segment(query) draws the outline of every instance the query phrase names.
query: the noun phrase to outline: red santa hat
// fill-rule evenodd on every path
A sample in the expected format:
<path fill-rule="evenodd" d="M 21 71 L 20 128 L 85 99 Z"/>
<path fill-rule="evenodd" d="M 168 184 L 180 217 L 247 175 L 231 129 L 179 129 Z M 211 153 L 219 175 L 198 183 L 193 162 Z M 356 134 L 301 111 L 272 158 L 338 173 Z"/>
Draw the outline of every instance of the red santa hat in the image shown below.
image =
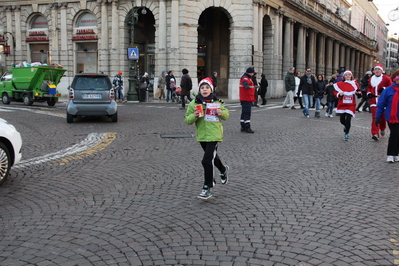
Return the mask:
<path fill-rule="evenodd" d="M 383 66 L 380 64 L 377 65 L 373 68 L 376 69 L 377 68 L 382 70 L 383 71 L 384 71 Z"/>
<path fill-rule="evenodd" d="M 198 88 L 199 91 L 201 86 L 201 85 L 205 83 L 205 84 L 209 85 L 213 93 L 214 88 L 213 86 L 213 82 L 211 78 L 207 77 L 209 78 L 205 78 L 200 81 Z"/>
<path fill-rule="evenodd" d="M 353 77 L 353 73 L 349 70 L 345 70 L 343 74 L 344 76 L 346 73 L 350 73 Z"/>

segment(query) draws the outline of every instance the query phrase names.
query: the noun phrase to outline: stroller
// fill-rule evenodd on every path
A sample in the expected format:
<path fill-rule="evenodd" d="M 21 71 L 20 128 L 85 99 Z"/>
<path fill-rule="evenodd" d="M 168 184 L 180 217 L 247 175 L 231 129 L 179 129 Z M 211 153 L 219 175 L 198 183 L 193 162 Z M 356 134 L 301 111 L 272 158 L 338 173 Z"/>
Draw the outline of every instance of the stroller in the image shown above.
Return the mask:
<path fill-rule="evenodd" d="M 179 105 L 181 102 L 181 91 L 182 91 L 180 87 L 180 86 L 176 88 L 174 92 L 173 91 L 174 96 L 172 94 L 172 98 L 174 97 L 176 101 Z"/>

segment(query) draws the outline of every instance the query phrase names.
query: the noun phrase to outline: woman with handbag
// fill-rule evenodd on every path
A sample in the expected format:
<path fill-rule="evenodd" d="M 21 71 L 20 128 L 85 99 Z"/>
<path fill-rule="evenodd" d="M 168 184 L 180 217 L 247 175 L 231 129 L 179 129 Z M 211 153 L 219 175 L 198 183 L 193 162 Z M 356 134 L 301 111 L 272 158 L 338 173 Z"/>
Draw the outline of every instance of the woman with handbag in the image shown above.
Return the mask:
<path fill-rule="evenodd" d="M 148 74 L 146 71 L 140 80 L 139 85 L 139 102 L 145 102 L 146 100 L 146 94 L 148 86 Z"/>

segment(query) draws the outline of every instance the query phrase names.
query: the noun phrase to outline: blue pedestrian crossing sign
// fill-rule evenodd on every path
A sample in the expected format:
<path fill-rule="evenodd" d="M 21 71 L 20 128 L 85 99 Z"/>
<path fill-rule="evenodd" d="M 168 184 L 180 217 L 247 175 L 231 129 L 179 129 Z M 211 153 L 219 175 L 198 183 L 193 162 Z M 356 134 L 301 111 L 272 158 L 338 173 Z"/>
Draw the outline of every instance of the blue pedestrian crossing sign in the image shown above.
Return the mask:
<path fill-rule="evenodd" d="M 128 59 L 131 60 L 138 60 L 139 58 L 139 49 L 137 48 L 128 48 Z"/>

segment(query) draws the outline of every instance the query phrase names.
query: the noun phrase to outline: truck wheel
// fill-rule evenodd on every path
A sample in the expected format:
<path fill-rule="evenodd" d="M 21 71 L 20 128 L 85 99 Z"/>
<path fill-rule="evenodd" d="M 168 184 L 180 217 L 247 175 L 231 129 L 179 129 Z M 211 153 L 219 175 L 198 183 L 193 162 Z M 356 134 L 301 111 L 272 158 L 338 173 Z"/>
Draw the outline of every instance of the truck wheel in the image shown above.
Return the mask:
<path fill-rule="evenodd" d="M 73 115 L 69 114 L 68 112 L 67 114 L 67 123 L 73 123 Z"/>
<path fill-rule="evenodd" d="M 118 120 L 117 111 L 115 114 L 111 115 L 111 121 L 113 122 L 117 122 Z"/>
<path fill-rule="evenodd" d="M 47 101 L 48 106 L 55 106 L 56 103 L 55 99 L 52 99 Z"/>
<path fill-rule="evenodd" d="M 2 99 L 3 104 L 7 104 L 6 105 L 10 104 L 10 99 L 7 93 L 3 93 L 2 98 Z"/>
<path fill-rule="evenodd" d="M 30 98 L 28 94 L 25 94 L 23 97 L 24 104 L 27 106 L 31 106 L 33 104 L 33 100 Z"/>
<path fill-rule="evenodd" d="M 9 174 L 9 172 L 11 168 L 11 158 L 10 153 L 7 147 L 4 143 L 0 143 L 0 185 L 4 183 L 6 180 Z"/>

